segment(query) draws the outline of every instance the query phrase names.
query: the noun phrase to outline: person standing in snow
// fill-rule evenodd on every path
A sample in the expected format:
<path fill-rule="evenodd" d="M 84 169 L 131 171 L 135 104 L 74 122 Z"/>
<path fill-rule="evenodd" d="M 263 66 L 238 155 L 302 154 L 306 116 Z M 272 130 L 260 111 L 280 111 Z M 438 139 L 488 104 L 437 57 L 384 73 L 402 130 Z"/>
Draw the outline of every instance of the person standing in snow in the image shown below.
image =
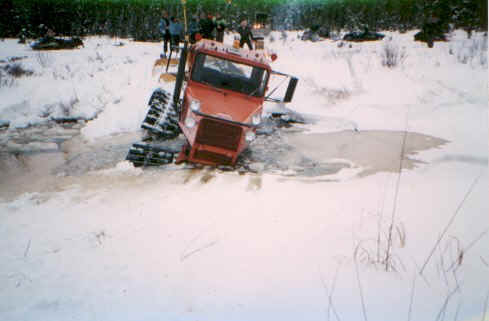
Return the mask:
<path fill-rule="evenodd" d="M 224 18 L 222 18 L 220 13 L 217 13 L 216 15 L 214 24 L 216 29 L 216 39 L 217 41 L 222 43 L 223 42 L 225 27 L 226 29 L 226 22 Z"/>
<path fill-rule="evenodd" d="M 241 21 L 240 25 L 237 30 L 240 36 L 240 45 L 239 43 L 240 48 L 243 48 L 244 44 L 246 43 L 251 51 L 253 49 L 251 41 L 253 38 L 253 34 L 252 36 L 251 30 L 246 19 L 245 19 Z"/>
<path fill-rule="evenodd" d="M 205 13 L 201 14 L 200 26 L 200 30 L 203 38 L 213 40 L 213 32 L 215 28 L 214 21 L 213 23 L 212 16 L 209 14 L 207 17 Z"/>
<path fill-rule="evenodd" d="M 190 39 L 190 43 L 194 44 L 196 42 L 199 40 L 200 40 L 201 36 L 198 35 L 200 31 L 199 26 L 199 20 L 197 15 L 193 15 L 189 23 L 189 29 Z"/>
<path fill-rule="evenodd" d="M 170 21 L 169 30 L 170 35 L 171 39 L 171 48 L 177 52 L 179 51 L 179 46 L 181 35 L 183 34 L 183 30 L 182 26 L 176 17 L 171 17 Z"/>
<path fill-rule="evenodd" d="M 159 30 L 162 35 L 163 41 L 163 53 L 159 56 L 162 58 L 166 58 L 166 54 L 168 49 L 168 44 L 171 40 L 170 32 L 169 31 L 170 21 L 168 17 L 168 12 L 163 10 L 162 14 L 162 18 L 160 19 L 159 26 Z"/>

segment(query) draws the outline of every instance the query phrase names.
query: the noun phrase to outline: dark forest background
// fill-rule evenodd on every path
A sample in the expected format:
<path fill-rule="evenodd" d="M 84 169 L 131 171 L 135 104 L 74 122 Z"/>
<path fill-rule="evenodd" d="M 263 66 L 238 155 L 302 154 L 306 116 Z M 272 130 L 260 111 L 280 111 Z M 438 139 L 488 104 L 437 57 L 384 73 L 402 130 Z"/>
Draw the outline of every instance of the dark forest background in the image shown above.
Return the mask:
<path fill-rule="evenodd" d="M 487 30 L 487 0 L 307 0 L 235 0 L 231 1 L 219 0 L 187 0 L 187 7 L 190 15 L 204 11 L 213 14 L 220 12 L 228 21 L 231 28 L 236 26 L 240 19 L 247 18 L 253 23 L 256 13 L 267 13 L 273 29 L 278 30 L 303 29 L 321 25 L 331 31 L 345 29 L 351 31 L 367 27 L 371 30 L 398 30 L 402 31 L 419 28 L 431 17 L 437 17 L 447 30 L 451 27 L 469 30 Z M 182 16 L 182 8 L 179 0 L 0 0 L 0 38 L 17 37 L 37 38 L 44 35 L 48 28 L 54 30 L 57 35 L 70 36 L 107 35 L 124 38 L 128 37 L 143 41 L 160 40 L 160 35 L 157 28 L 162 10 L 168 10 L 171 15 Z"/>

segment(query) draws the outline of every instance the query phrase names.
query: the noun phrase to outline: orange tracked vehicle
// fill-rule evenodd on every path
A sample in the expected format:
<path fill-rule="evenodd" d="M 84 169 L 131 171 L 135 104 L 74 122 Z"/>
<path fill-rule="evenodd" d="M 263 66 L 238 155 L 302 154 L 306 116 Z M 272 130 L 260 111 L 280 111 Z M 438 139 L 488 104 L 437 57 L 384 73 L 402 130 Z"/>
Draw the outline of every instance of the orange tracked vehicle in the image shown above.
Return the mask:
<path fill-rule="evenodd" d="M 264 101 L 291 102 L 298 80 L 294 77 L 274 71 L 270 67 L 271 57 L 263 51 L 248 51 L 210 40 L 202 40 L 189 47 L 186 41 L 181 52 L 173 95 L 160 88 L 154 91 L 149 101 L 149 109 L 141 127 L 148 132 L 142 143 L 133 144 L 126 158 L 136 166 L 156 166 L 173 162 L 176 151 L 167 147 L 163 147 L 161 143 L 175 138 L 183 133 L 187 141 L 181 148 L 176 159 L 177 164 L 184 161 L 209 165 L 234 165 L 238 157 L 256 137 L 256 128 L 260 126 Z M 290 81 L 284 95 L 279 99 L 269 97 L 275 90 L 269 90 L 269 81 L 272 76 L 284 77 Z"/>

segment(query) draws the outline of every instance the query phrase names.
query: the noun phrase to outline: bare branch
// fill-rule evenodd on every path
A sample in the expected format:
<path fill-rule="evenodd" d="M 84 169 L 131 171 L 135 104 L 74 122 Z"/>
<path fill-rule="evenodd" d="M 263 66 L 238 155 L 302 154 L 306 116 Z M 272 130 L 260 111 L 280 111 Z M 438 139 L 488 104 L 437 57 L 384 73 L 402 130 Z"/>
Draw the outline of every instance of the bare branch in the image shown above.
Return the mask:
<path fill-rule="evenodd" d="M 489 266 L 488 262 L 483 258 L 485 257 L 480 256 L 480 258 L 483 263 L 486 267 L 489 267 Z"/>
<path fill-rule="evenodd" d="M 489 301 L 489 290 L 486 296 L 484 304 L 484 308 L 482 317 L 481 321 L 485 321 L 486 319 L 486 315 L 488 307 Z"/>
<path fill-rule="evenodd" d="M 459 304 L 457 306 L 454 318 L 454 321 L 457 321 L 458 319 L 458 315 L 462 304 L 461 303 L 460 301 Z"/>
<path fill-rule="evenodd" d="M 410 299 L 409 307 L 408 312 L 408 317 L 407 321 L 409 321 L 411 320 L 412 308 L 414 297 L 415 287 L 417 276 L 415 273 L 414 278 L 412 284 Z"/>
<path fill-rule="evenodd" d="M 200 247 L 186 253 L 183 253 L 181 256 L 180 261 L 182 262 L 191 256 L 197 253 L 213 246 L 217 244 L 217 240 L 206 244 Z"/>
<path fill-rule="evenodd" d="M 399 166 L 398 173 L 398 177 L 396 182 L 396 186 L 394 198 L 394 204 L 389 229 L 387 245 L 386 253 L 385 258 L 385 268 L 388 272 L 389 264 L 391 257 L 392 239 L 392 235 L 397 208 L 399 191 L 400 187 L 403 164 L 404 159 L 405 147 L 408 133 L 408 129 L 409 115 L 410 110 L 409 108 L 406 114 L 405 127 L 401 148 Z"/>
<path fill-rule="evenodd" d="M 456 217 L 466 200 L 473 190 L 482 175 L 482 173 L 480 173 L 478 177 L 475 179 L 466 193 L 463 199 L 458 206 L 456 210 L 445 227 L 443 231 L 440 236 L 435 243 L 435 245 L 432 249 L 429 255 L 423 265 L 419 273 L 422 274 L 426 266 L 430 260 L 435 250 L 438 246 L 444 236 Z"/>
<path fill-rule="evenodd" d="M 31 245 L 31 240 L 29 239 L 28 243 L 24 252 L 24 258 L 26 258 L 29 252 Z"/>
<path fill-rule="evenodd" d="M 465 257 L 468 251 L 486 235 L 489 231 L 489 229 L 487 229 L 480 234 L 479 234 L 477 238 L 472 241 L 466 248 L 462 249 L 454 262 L 453 261 L 449 268 L 450 269 L 454 268 L 456 266 L 460 266 L 462 263 L 463 258 Z"/>
<path fill-rule="evenodd" d="M 365 305 L 363 291 L 360 279 L 359 271 L 358 266 L 356 259 L 354 260 L 357 279 L 359 290 L 361 300 L 363 316 L 365 321 L 368 321 L 367 318 L 366 308 Z"/>
<path fill-rule="evenodd" d="M 451 298 L 458 290 L 458 285 L 457 287 L 449 293 L 445 299 L 444 303 L 438 314 L 436 319 L 437 321 L 442 320 L 443 320 L 446 312 L 446 309 Z"/>

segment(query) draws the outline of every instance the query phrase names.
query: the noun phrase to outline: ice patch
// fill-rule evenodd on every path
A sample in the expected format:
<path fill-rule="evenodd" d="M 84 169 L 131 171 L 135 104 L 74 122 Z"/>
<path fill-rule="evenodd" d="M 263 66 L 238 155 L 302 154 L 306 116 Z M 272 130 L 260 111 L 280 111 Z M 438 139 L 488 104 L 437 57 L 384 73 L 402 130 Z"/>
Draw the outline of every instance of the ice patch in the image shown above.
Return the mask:
<path fill-rule="evenodd" d="M 144 171 L 140 168 L 135 168 L 131 162 L 127 161 L 122 161 L 118 163 L 117 163 L 115 167 L 113 168 L 90 172 L 91 175 L 105 175 L 109 176 L 126 175 L 132 175 L 137 176 L 142 174 L 143 172 Z"/>
<path fill-rule="evenodd" d="M 0 200 L 0 205 L 5 204 L 7 208 L 7 209 L 15 211 L 16 210 L 31 206 L 37 204 L 39 199 L 41 198 L 41 194 L 36 192 L 32 193 L 25 193 L 19 196 L 19 197 L 12 201 L 7 203 L 2 203 Z"/>

